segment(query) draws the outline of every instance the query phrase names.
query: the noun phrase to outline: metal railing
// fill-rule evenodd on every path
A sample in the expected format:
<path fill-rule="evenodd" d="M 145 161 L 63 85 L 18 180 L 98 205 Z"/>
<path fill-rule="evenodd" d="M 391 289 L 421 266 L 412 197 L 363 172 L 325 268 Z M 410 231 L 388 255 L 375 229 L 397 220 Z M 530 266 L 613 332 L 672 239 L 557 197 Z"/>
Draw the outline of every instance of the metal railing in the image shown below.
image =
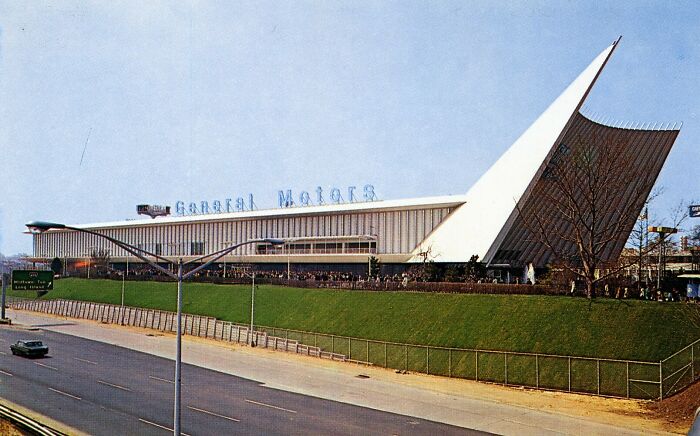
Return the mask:
<path fill-rule="evenodd" d="M 637 399 L 662 399 L 681 390 L 700 377 L 700 339 L 658 362 L 491 350 L 442 347 L 383 341 L 265 326 L 256 326 L 254 341 L 260 346 L 392 369 L 538 389 Z M 66 316 L 175 332 L 175 313 L 158 310 L 114 305 L 70 300 L 25 300 L 11 299 L 11 305 L 16 308 Z M 198 315 L 183 314 L 183 334 L 234 342 L 250 343 L 249 326 Z"/>
<path fill-rule="evenodd" d="M 694 342 L 674 353 L 660 362 L 659 375 L 660 379 L 662 380 L 659 397 L 662 398 L 675 394 L 696 380 L 700 378 L 700 338 Z"/>
<path fill-rule="evenodd" d="M 259 326 L 257 328 L 275 336 L 283 337 L 316 346 L 320 349 L 342 354 L 352 361 L 392 369 L 496 383 L 511 386 L 520 386 L 538 389 L 580 393 L 614 397 L 645 399 L 652 399 L 661 397 L 660 362 L 655 362 L 535 353 L 442 347 L 374 340 L 271 327 Z"/>
<path fill-rule="evenodd" d="M 157 330 L 165 332 L 176 332 L 176 313 L 160 310 L 72 300 L 32 300 L 11 298 L 10 306 L 16 309 L 33 311 L 74 318 L 87 319 L 105 323 L 126 325 Z M 224 341 L 249 344 L 252 340 L 257 346 L 335 360 L 346 360 L 345 356 L 337 353 L 330 353 L 292 339 L 282 338 L 269 335 L 266 331 L 256 330 L 251 332 L 249 326 L 220 320 L 202 315 L 183 314 L 182 334 Z"/>

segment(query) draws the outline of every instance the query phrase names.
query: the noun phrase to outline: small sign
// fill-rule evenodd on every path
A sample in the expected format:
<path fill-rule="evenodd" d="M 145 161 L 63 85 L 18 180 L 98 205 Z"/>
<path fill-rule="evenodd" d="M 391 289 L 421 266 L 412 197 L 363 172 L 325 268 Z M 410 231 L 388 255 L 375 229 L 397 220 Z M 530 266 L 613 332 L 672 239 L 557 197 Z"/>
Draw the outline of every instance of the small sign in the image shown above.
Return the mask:
<path fill-rule="evenodd" d="M 137 213 L 140 215 L 147 215 L 151 217 L 151 218 L 155 218 L 159 216 L 166 216 L 170 215 L 170 206 L 150 205 L 143 204 L 141 205 L 137 205 Z"/>
<path fill-rule="evenodd" d="M 54 274 L 53 271 L 21 270 L 12 270 L 12 277 L 11 281 L 13 290 L 53 290 L 53 278 Z"/>
<path fill-rule="evenodd" d="M 689 208 L 689 216 L 692 217 L 700 217 L 700 205 L 690 205 Z"/>

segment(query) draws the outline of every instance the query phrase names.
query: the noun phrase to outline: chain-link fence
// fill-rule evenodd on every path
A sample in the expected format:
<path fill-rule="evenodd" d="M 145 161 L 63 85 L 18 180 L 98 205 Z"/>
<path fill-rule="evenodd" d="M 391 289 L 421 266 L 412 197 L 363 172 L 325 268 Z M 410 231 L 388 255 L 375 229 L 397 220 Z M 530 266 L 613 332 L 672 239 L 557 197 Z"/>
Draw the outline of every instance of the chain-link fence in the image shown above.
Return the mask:
<path fill-rule="evenodd" d="M 681 390 L 700 377 L 700 339 L 699 339 L 668 357 L 660 362 L 660 372 L 659 376 L 662 381 L 659 397 L 663 398 L 674 394 Z"/>
<path fill-rule="evenodd" d="M 261 346 L 370 365 L 399 370 L 540 389 L 639 399 L 651 399 L 664 398 L 681 390 L 700 377 L 700 339 L 659 362 L 653 362 L 533 353 L 440 347 L 382 341 L 256 325 L 252 340 Z M 15 308 L 155 329 L 163 331 L 176 331 L 176 313 L 157 310 L 69 300 L 26 300 L 12 299 L 11 303 Z M 234 342 L 250 343 L 249 326 L 198 315 L 183 314 L 183 334 Z"/>
<path fill-rule="evenodd" d="M 255 326 L 260 330 L 272 335 L 287 338 L 318 347 L 322 350 L 345 355 L 349 360 L 381 367 L 442 376 L 460 378 L 541 389 L 640 399 L 652 399 L 660 397 L 660 362 L 652 362 L 502 351 L 439 347 L 372 340 L 270 327 Z"/>

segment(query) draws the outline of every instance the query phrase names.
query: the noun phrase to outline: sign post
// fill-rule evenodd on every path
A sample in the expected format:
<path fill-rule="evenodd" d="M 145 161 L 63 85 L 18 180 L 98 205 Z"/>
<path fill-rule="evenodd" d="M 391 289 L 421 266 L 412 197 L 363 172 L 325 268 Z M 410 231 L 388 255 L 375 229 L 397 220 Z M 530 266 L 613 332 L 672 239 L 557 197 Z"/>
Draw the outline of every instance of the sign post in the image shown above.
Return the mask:
<path fill-rule="evenodd" d="M 0 317 L 0 321 L 5 320 L 6 316 L 5 309 L 6 297 L 6 293 L 7 283 L 9 280 L 9 274 L 5 273 L 2 273 L 2 291 L 0 305 L 1 303 Z"/>

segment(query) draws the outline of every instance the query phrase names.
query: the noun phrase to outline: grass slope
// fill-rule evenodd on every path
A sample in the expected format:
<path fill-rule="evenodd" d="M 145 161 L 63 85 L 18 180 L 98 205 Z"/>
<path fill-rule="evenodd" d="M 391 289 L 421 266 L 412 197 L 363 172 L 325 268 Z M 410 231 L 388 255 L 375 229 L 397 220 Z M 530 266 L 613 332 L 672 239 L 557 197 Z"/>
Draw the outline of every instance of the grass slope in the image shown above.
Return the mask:
<path fill-rule="evenodd" d="M 601 299 L 590 302 L 585 299 L 565 297 L 361 292 L 289 288 L 261 285 L 256 292 L 256 324 L 363 338 L 437 346 L 502 350 L 657 361 L 666 357 L 696 339 L 700 334 L 688 320 L 688 312 L 685 304 Z M 234 322 L 250 322 L 250 286 L 184 283 L 183 310 L 188 313 L 207 315 Z M 43 298 L 62 298 L 120 304 L 121 282 L 104 280 L 62 279 L 55 282 L 55 288 Z M 175 311 L 176 283 L 126 282 L 125 305 Z"/>

